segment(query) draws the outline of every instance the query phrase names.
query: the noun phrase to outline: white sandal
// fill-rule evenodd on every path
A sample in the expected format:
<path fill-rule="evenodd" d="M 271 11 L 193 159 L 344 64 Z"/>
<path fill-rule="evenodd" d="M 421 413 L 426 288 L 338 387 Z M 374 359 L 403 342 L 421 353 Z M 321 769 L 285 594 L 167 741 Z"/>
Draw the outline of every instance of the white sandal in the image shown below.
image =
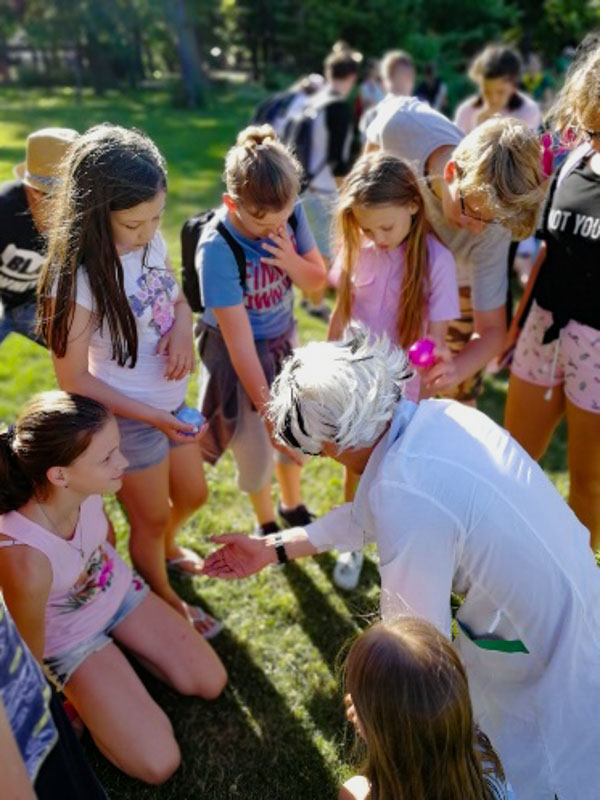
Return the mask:
<path fill-rule="evenodd" d="M 188 609 L 192 612 L 192 623 L 195 628 L 207 641 L 217 636 L 223 630 L 223 623 L 209 614 L 199 606 L 188 605 Z"/>

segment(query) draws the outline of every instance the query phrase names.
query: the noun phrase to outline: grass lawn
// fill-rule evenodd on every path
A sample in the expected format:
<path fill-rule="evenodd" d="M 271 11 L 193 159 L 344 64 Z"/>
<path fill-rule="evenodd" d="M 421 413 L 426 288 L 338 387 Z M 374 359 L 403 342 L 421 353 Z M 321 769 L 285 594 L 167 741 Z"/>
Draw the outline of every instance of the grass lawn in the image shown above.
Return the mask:
<path fill-rule="evenodd" d="M 273 568 L 240 583 L 221 583 L 200 579 L 186 581 L 177 586 L 186 601 L 200 600 L 227 625 L 214 644 L 231 676 L 224 696 L 213 704 L 178 696 L 141 670 L 144 683 L 172 720 L 182 751 L 182 767 L 168 783 L 158 788 L 146 787 L 122 775 L 99 754 L 87 734 L 83 741 L 91 761 L 111 798 L 160 798 L 164 800 L 222 800 L 229 798 L 282 800 L 335 798 L 338 784 L 352 773 L 348 767 L 350 736 L 344 720 L 338 674 L 340 648 L 377 613 L 378 577 L 375 557 L 367 558 L 359 590 L 349 595 L 339 591 L 331 584 L 334 556 L 327 554 L 278 569 Z M 110 94 L 101 100 L 87 95 L 81 107 L 76 106 L 72 94 L 0 91 L 0 181 L 12 178 L 12 166 L 22 160 L 27 132 L 47 125 L 72 126 L 82 131 L 91 124 L 106 121 L 143 128 L 158 144 L 169 163 L 169 194 L 163 228 L 173 260 L 178 261 L 180 225 L 186 216 L 218 203 L 223 156 L 245 123 L 258 96 L 243 88 L 217 90 L 206 112 L 194 112 L 172 109 L 161 94 L 133 95 Z M 252 529 L 254 522 L 249 501 L 237 491 L 232 461 L 228 454 L 207 473 L 211 491 L 208 504 L 187 523 L 180 540 L 206 554 L 211 548 L 207 536 L 221 532 Z M 10 422 L 31 393 L 55 386 L 49 357 L 43 349 L 13 335 L 0 346 L 0 420 Z M 315 459 L 305 469 L 304 488 L 309 506 L 320 515 L 342 500 L 340 466 Z M 560 427 L 543 466 L 564 495 L 568 491 L 564 426 Z M 506 377 L 487 379 L 481 408 L 501 422 L 506 392 Z M 299 312 L 301 340 L 324 338 L 325 326 Z M 119 507 L 114 501 L 110 506 L 122 554 L 127 557 L 127 525 Z M 193 400 L 196 383 L 192 383 L 189 396 Z"/>

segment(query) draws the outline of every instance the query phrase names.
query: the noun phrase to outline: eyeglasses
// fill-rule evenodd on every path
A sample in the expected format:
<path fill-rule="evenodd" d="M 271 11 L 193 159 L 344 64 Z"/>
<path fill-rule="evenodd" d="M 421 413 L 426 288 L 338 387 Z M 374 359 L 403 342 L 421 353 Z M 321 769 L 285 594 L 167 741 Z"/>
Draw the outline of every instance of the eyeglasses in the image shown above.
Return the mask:
<path fill-rule="evenodd" d="M 465 202 L 463 194 L 459 184 L 458 193 L 460 204 L 461 215 L 465 217 L 469 218 L 482 223 L 486 225 L 497 225 L 501 224 L 500 221 L 494 219 L 490 220 L 484 219 L 467 211 Z"/>
<path fill-rule="evenodd" d="M 600 140 L 600 131 L 592 131 L 584 129 L 583 128 L 582 133 L 583 135 L 586 140 L 591 142 L 595 139 Z"/>

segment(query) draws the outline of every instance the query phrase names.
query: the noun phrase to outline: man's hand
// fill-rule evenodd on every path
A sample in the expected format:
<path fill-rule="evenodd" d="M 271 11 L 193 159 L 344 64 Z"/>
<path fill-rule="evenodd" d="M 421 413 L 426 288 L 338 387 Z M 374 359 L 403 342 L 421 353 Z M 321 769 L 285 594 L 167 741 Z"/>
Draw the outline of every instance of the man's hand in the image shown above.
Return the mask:
<path fill-rule="evenodd" d="M 209 577 L 215 577 L 227 580 L 247 577 L 258 572 L 271 563 L 275 563 L 277 559 L 275 549 L 268 546 L 265 538 L 256 537 L 233 533 L 211 537 L 211 541 L 225 545 L 222 548 L 212 553 L 206 558 L 202 572 Z"/>

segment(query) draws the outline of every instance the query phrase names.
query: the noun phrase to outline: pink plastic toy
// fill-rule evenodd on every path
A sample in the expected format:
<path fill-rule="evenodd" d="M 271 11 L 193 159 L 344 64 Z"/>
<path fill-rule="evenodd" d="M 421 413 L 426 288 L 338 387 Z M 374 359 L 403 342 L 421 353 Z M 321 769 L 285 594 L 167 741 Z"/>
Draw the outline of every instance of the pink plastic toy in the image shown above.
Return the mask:
<path fill-rule="evenodd" d="M 435 343 L 432 339 L 424 338 L 416 341 L 408 350 L 408 356 L 411 363 L 416 367 L 425 368 L 432 366 L 435 361 L 434 351 Z"/>

